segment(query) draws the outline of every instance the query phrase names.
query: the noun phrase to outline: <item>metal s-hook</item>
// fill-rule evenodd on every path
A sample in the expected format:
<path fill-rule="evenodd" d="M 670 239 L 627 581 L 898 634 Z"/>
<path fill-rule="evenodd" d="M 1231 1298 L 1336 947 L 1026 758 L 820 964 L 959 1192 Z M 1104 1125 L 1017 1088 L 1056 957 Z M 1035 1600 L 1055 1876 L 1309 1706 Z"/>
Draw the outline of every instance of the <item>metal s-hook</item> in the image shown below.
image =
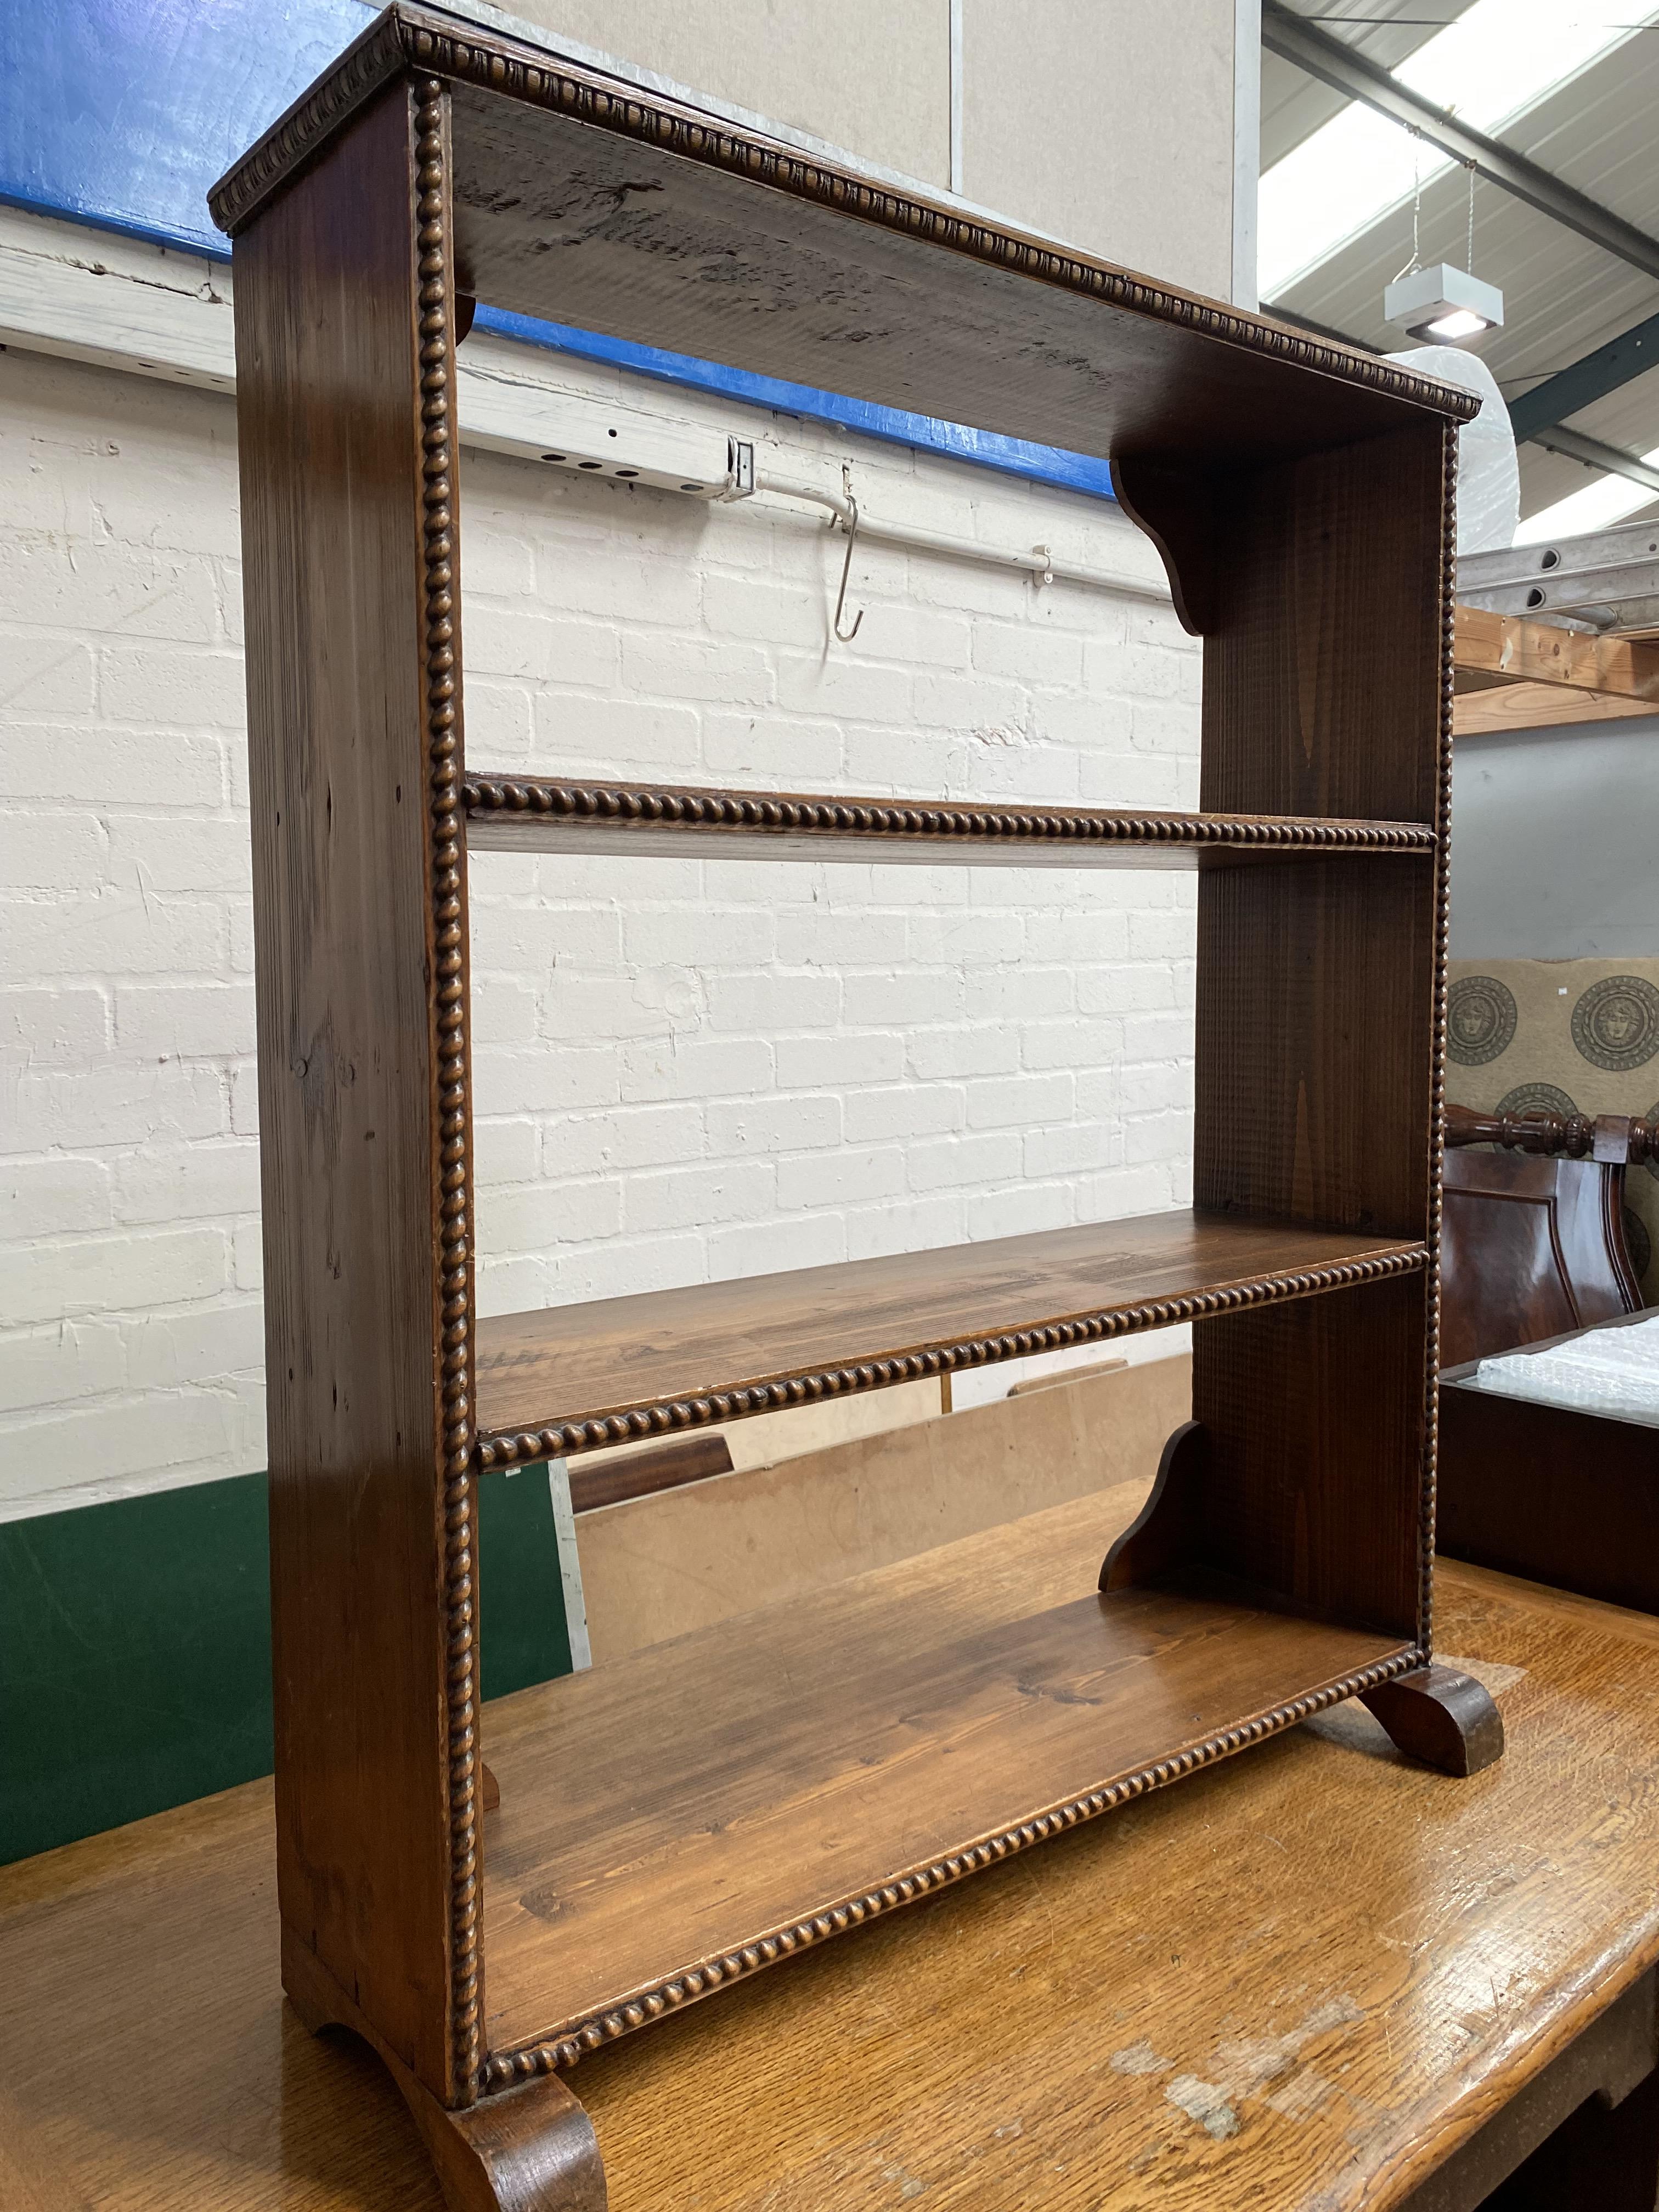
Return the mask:
<path fill-rule="evenodd" d="M 845 631 L 841 628 L 854 549 L 859 525 L 859 507 L 848 490 L 846 501 L 851 510 L 852 520 L 848 528 L 847 547 L 832 627 L 836 640 L 848 644 L 856 637 L 863 618 L 864 609 L 860 608 L 853 623 L 851 629 Z"/>

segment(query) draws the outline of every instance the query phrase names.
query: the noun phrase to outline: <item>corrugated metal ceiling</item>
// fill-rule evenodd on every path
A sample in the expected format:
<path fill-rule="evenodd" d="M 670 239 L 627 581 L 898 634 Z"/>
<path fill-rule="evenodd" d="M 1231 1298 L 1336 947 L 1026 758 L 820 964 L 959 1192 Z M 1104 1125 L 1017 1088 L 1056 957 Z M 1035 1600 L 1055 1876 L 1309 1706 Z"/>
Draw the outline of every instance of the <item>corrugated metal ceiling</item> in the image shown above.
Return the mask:
<path fill-rule="evenodd" d="M 1369 60 L 1392 70 L 1462 10 L 1441 0 L 1291 0 L 1297 11 L 1352 45 Z M 1342 96 L 1273 53 L 1263 51 L 1261 98 L 1261 167 L 1265 173 L 1346 105 Z"/>
<path fill-rule="evenodd" d="M 1659 309 L 1659 283 L 1481 179 L 1475 184 L 1474 272 L 1504 289 L 1507 323 L 1477 345 L 1508 398 L 1516 397 Z M 1652 120 L 1659 100 L 1659 27 L 1638 33 L 1500 134 L 1504 141 L 1632 223 L 1659 235 L 1659 149 Z M 1382 289 L 1410 258 L 1413 221 L 1409 206 L 1386 216 L 1265 307 L 1308 318 L 1385 351 L 1406 343 L 1382 319 Z M 1452 0 L 1290 0 L 1298 12 L 1383 66 L 1393 68 L 1463 10 Z M 1269 52 L 1262 56 L 1262 169 L 1270 167 L 1346 105 L 1340 96 Z M 1659 447 L 1659 368 L 1569 418 L 1571 427 L 1638 455 Z M 1464 264 L 1467 240 L 1468 177 L 1459 167 L 1425 185 L 1421 209 L 1421 258 Z M 1520 447 L 1523 517 L 1581 488 L 1596 472 L 1528 443 Z"/>

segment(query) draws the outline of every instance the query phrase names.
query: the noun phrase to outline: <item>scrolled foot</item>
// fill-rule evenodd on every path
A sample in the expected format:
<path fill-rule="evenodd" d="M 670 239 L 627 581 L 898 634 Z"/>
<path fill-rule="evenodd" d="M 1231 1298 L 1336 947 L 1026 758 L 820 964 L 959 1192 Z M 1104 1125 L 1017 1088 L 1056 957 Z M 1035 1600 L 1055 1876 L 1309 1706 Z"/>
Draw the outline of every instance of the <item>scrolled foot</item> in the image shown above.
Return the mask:
<path fill-rule="evenodd" d="M 444 2107 L 389 2047 L 303 1942 L 286 1925 L 282 1934 L 284 1989 L 304 2025 L 314 2034 L 331 2027 L 348 2029 L 375 2050 L 401 2094 L 419 2130 L 451 2212 L 606 2212 L 607 2188 L 597 2140 L 587 2112 L 560 2078 L 548 2075 L 459 2111 Z"/>
<path fill-rule="evenodd" d="M 1504 1722 L 1485 1686 L 1471 1676 L 1446 1667 L 1431 1664 L 1383 1683 L 1362 1698 L 1402 1753 L 1445 1773 L 1463 1778 L 1479 1771 L 1502 1758 L 1504 1747 Z"/>
<path fill-rule="evenodd" d="M 464 2112 L 447 2112 L 420 2089 L 404 2088 L 453 2212 L 606 2212 L 607 2190 L 594 2131 L 586 2112 L 561 2080 L 549 2075 L 482 2101 Z"/>

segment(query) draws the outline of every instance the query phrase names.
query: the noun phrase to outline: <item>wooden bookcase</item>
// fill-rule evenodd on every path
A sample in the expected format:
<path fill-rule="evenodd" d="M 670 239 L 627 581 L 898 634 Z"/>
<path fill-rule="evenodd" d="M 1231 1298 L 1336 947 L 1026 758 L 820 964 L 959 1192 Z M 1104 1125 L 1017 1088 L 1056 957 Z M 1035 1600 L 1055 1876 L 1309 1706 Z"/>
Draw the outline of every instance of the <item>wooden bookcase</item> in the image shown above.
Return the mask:
<path fill-rule="evenodd" d="M 597 2206 L 605 2190 L 591 2128 L 562 2076 L 578 2057 L 679 2005 L 1358 1693 L 1410 1749 L 1465 1771 L 1502 1742 L 1483 1692 L 1429 1664 L 1455 441 L 1466 394 L 819 162 L 457 18 L 393 5 L 214 190 L 212 214 L 234 241 L 264 1174 L 280 1900 L 286 1988 L 307 2019 L 369 2037 L 403 2086 L 457 2205 Z M 499 848 L 1200 868 L 1195 1206 L 1190 1212 L 483 1322 L 474 1316 L 467 934 L 469 853 Z M 454 356 L 477 300 L 1112 459 L 1121 501 L 1160 546 L 1185 623 L 1206 639 L 1200 812 L 1135 815 L 506 779 L 464 757 Z M 1195 1323 L 1194 1420 L 1172 1440 L 1152 1504 L 1109 1560 L 1035 1559 L 1016 1530 L 997 1586 L 957 1588 L 922 1564 L 510 1699 L 481 1723 L 473 1487 L 480 1471 L 1184 1320 Z M 481 1727 L 504 1800 L 483 1826 Z"/>

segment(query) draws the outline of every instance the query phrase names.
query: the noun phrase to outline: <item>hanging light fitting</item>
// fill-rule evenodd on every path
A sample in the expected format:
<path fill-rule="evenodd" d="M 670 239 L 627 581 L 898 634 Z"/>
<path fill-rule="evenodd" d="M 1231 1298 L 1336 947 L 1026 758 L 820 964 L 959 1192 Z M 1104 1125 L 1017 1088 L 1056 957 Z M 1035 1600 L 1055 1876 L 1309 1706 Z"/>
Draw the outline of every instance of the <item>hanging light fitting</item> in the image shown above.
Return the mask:
<path fill-rule="evenodd" d="M 1421 199 L 1420 170 L 1413 203 L 1413 255 L 1406 269 L 1385 288 L 1383 311 L 1386 322 L 1402 328 L 1415 339 L 1455 343 L 1504 324 L 1504 296 L 1500 289 L 1473 275 L 1474 162 L 1465 162 L 1468 182 L 1467 269 L 1443 262 L 1425 268 L 1419 265 Z"/>
<path fill-rule="evenodd" d="M 1413 337 L 1434 342 L 1455 343 L 1504 323 L 1504 297 L 1500 289 L 1466 271 L 1444 263 L 1413 270 L 1387 286 L 1384 297 L 1384 318 L 1389 324 L 1403 327 Z"/>

